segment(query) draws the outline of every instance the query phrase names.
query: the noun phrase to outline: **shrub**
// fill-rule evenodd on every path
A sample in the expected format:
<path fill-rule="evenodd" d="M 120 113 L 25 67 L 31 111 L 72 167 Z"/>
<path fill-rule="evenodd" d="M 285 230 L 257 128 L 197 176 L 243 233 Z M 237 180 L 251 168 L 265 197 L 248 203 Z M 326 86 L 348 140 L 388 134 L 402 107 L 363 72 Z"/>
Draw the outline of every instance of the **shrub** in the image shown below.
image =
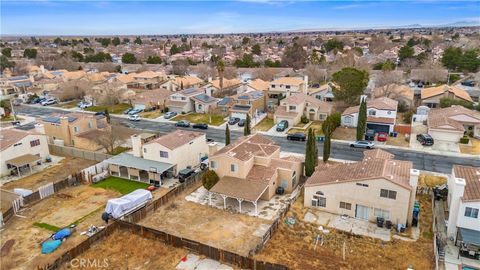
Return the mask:
<path fill-rule="evenodd" d="M 412 111 L 407 111 L 409 112 L 404 113 L 403 117 L 403 121 L 408 124 L 411 124 L 413 113 Z"/>
<path fill-rule="evenodd" d="M 460 139 L 460 143 L 463 144 L 468 144 L 469 142 L 469 137 L 465 135 L 465 136 Z"/>
<path fill-rule="evenodd" d="M 303 115 L 301 118 L 301 123 L 305 124 L 309 123 L 309 119 L 305 116 Z"/>
<path fill-rule="evenodd" d="M 202 183 L 204 187 L 208 190 L 210 190 L 219 180 L 219 178 L 215 171 L 211 170 L 209 170 L 203 174 L 202 179 Z"/>

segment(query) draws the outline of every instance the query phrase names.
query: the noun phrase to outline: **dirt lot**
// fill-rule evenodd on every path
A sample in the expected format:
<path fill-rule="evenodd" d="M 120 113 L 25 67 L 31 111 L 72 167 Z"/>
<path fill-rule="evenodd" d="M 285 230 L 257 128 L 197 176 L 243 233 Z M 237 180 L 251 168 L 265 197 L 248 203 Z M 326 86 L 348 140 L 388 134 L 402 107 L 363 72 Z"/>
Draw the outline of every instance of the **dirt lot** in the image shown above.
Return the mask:
<path fill-rule="evenodd" d="M 355 128 L 340 127 L 336 128 L 332 135 L 332 139 L 343 140 L 349 140 L 347 141 L 355 140 L 356 138 L 356 128 Z"/>
<path fill-rule="evenodd" d="M 7 224 L 4 230 L 0 232 L 1 246 L 8 240 L 13 239 L 15 242 L 11 250 L 6 256 L 1 258 L 2 264 L 2 269 L 36 269 L 36 265 L 44 265 L 52 261 L 61 254 L 86 238 L 78 233 L 86 230 L 90 225 L 103 226 L 104 222 L 101 219 L 101 213 L 106 202 L 110 198 L 120 195 L 114 191 L 94 188 L 84 185 L 79 186 L 65 189 L 23 210 L 20 214 L 26 218 L 15 217 Z M 32 224 L 37 222 L 41 222 L 60 227 L 74 223 L 78 223 L 76 232 L 69 238 L 53 253 L 46 255 L 41 255 L 41 242 L 47 239 L 53 232 L 47 229 L 38 227 Z"/>
<path fill-rule="evenodd" d="M 15 181 L 9 182 L 5 184 L 0 188 L 8 190 L 13 190 L 13 188 L 23 188 L 32 190 L 36 190 L 41 186 L 51 182 L 56 182 L 65 179 L 69 175 L 77 172 L 92 165 L 97 163 L 97 162 L 80 158 L 66 157 L 57 164 L 42 171 L 28 176 Z"/>
<path fill-rule="evenodd" d="M 333 230 L 322 236 L 324 241 L 323 247 L 319 244 L 314 249 L 314 241 L 318 231 L 318 225 L 305 222 L 298 217 L 303 217 L 306 210 L 302 205 L 303 199 L 300 197 L 287 215 L 297 217 L 296 224 L 291 227 L 283 223 L 261 252 L 255 258 L 271 262 L 284 264 L 294 269 L 406 269 L 410 265 L 415 269 L 434 269 L 433 254 L 431 199 L 427 196 L 417 197 L 421 204 L 421 214 L 420 221 L 421 237 L 415 242 L 396 240 L 387 243 L 367 237 L 355 236 Z M 345 242 L 345 260 L 343 260 L 342 251 Z"/>
<path fill-rule="evenodd" d="M 70 269 L 79 264 L 80 260 L 85 260 L 96 261 L 100 263 L 104 263 L 102 269 L 163 269 L 167 270 L 174 269 L 184 256 L 188 254 L 187 250 L 181 249 L 166 245 L 161 242 L 139 236 L 120 229 L 105 239 L 100 241 L 95 245 L 75 259 L 71 267 L 68 263 L 59 269 Z M 99 267 L 82 267 L 82 269 L 99 269 Z"/>
<path fill-rule="evenodd" d="M 234 213 L 186 201 L 183 194 L 173 202 L 164 206 L 140 222 L 140 224 L 149 227 L 175 235 L 196 241 L 225 250 L 237 253 L 241 255 L 246 255 L 261 241 L 261 237 L 255 236 L 254 233 L 262 223 L 269 225 L 268 221 L 245 215 Z"/>

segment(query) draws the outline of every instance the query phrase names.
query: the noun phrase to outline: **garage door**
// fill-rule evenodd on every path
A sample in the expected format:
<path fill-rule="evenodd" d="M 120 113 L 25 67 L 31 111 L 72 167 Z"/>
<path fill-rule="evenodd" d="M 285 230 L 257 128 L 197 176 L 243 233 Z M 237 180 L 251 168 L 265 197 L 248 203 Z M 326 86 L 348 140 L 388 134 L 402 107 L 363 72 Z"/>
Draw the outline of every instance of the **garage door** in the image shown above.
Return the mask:
<path fill-rule="evenodd" d="M 169 107 L 169 111 L 179 113 L 179 114 L 181 113 L 183 108 L 177 107 Z"/>
<path fill-rule="evenodd" d="M 375 130 L 376 133 L 381 132 L 389 133 L 389 125 L 375 124 L 367 123 L 367 129 L 371 129 Z"/>
<path fill-rule="evenodd" d="M 358 218 L 368 220 L 369 218 L 369 207 L 357 204 L 356 207 L 355 217 Z"/>
<path fill-rule="evenodd" d="M 441 141 L 456 142 L 454 143 L 459 142 L 460 138 L 463 137 L 463 133 L 461 132 L 455 132 L 441 131 L 431 130 L 431 128 L 428 132 L 434 139 L 435 140 Z"/>
<path fill-rule="evenodd" d="M 232 117 L 236 117 L 240 119 L 246 119 L 246 113 L 234 112 L 232 112 L 230 116 Z"/>

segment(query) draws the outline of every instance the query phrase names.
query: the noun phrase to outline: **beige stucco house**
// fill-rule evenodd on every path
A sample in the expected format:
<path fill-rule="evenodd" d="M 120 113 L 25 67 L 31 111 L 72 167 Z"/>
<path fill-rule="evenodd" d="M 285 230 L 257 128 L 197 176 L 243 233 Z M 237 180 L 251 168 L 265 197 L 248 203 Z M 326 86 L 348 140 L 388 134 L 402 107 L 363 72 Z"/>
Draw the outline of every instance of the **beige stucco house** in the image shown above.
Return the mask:
<path fill-rule="evenodd" d="M 440 85 L 441 86 L 426 88 L 421 91 L 421 100 L 422 104 L 430 108 L 436 108 L 439 106 L 441 98 L 446 98 L 458 100 L 462 100 L 468 102 L 474 102 L 468 93 L 468 92 L 456 86 Z"/>
<path fill-rule="evenodd" d="M 244 200 L 254 204 L 256 210 L 258 200 L 269 200 L 275 195 L 277 187 L 282 187 L 286 193 L 292 192 L 297 186 L 303 173 L 303 162 L 297 158 L 293 157 L 286 157 L 280 158 L 280 146 L 276 145 L 271 139 L 262 136 L 258 134 L 242 137 L 233 143 L 217 151 L 209 157 L 210 164 L 210 168 L 216 172 L 220 179 L 218 183 L 210 189 L 211 193 L 222 197 L 225 205 L 226 198 L 233 198 L 238 200 L 241 213 L 241 205 Z"/>
<path fill-rule="evenodd" d="M 22 175 L 26 173 L 31 173 L 33 167 L 42 162 L 49 156 L 49 152 L 47 136 L 39 132 L 43 130 L 41 125 L 37 125 L 34 131 L 25 131 L 11 128 L 2 130 L 0 138 L 0 158 L 1 162 L 0 171 L 1 176 L 9 175 L 12 170 L 16 173 Z"/>
<path fill-rule="evenodd" d="M 466 134 L 480 139 L 480 112 L 468 109 L 459 105 L 454 105 L 450 107 L 439 109 L 433 109 L 429 111 L 427 120 L 428 132 L 435 140 L 453 142 L 457 142 Z"/>
<path fill-rule="evenodd" d="M 293 126 L 300 122 L 302 116 L 306 116 L 309 120 L 314 121 L 323 121 L 332 113 L 333 109 L 333 104 L 315 98 L 315 97 L 302 93 L 296 93 L 282 100 L 280 104 L 277 108 L 274 115 L 274 119 L 275 123 L 285 120 L 289 123 L 290 126 Z"/>
<path fill-rule="evenodd" d="M 282 77 L 270 82 L 269 87 L 269 98 L 276 98 L 280 95 L 288 97 L 292 94 L 299 93 L 307 93 L 308 83 L 308 77 L 304 75 L 304 78 L 298 77 Z"/>
<path fill-rule="evenodd" d="M 371 221 L 375 221 L 377 217 L 383 218 L 390 221 L 394 224 L 410 225 L 412 221 L 419 171 L 412 168 L 412 162 L 395 160 L 394 155 L 379 149 L 364 151 L 364 159 L 356 163 L 332 165 L 321 165 L 317 167 L 315 172 L 307 181 L 305 185 L 304 206 L 322 210 L 333 214 L 344 215 Z"/>
<path fill-rule="evenodd" d="M 160 87 L 171 91 L 174 92 L 189 88 L 201 87 L 199 85 L 203 84 L 203 80 L 197 77 L 193 76 L 177 76 L 170 78 L 161 84 Z"/>
<path fill-rule="evenodd" d="M 166 102 L 167 108 L 168 106 L 169 111 L 180 113 L 187 113 L 195 111 L 195 101 L 192 97 L 199 95 L 204 94 L 204 89 L 198 88 L 187 88 L 189 89 L 182 90 L 171 94 Z"/>

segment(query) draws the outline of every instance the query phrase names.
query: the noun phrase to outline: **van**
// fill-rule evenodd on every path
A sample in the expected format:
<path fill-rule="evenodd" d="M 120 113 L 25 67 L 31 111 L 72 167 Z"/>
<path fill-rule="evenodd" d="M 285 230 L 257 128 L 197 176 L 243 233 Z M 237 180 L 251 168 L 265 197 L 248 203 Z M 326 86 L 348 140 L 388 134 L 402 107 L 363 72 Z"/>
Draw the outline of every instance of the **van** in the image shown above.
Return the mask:
<path fill-rule="evenodd" d="M 428 134 L 417 134 L 417 141 L 419 141 L 422 145 L 426 146 L 430 146 L 434 144 L 434 139 Z"/>

